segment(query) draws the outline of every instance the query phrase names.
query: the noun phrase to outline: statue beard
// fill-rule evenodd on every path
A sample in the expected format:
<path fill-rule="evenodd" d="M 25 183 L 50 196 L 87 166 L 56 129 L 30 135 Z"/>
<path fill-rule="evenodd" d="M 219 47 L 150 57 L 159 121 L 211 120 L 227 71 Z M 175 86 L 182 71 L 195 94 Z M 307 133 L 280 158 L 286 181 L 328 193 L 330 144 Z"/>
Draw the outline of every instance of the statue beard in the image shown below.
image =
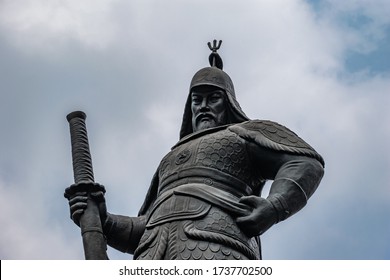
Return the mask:
<path fill-rule="evenodd" d="M 195 120 L 193 131 L 194 132 L 200 131 L 206 129 L 212 128 L 227 124 L 227 117 L 225 113 L 222 114 L 217 116 L 207 113 L 203 113 L 205 114 L 200 114 Z"/>
<path fill-rule="evenodd" d="M 200 121 L 197 126 L 197 131 L 203 130 L 205 129 L 212 128 L 217 126 L 217 123 L 212 119 L 204 119 Z"/>

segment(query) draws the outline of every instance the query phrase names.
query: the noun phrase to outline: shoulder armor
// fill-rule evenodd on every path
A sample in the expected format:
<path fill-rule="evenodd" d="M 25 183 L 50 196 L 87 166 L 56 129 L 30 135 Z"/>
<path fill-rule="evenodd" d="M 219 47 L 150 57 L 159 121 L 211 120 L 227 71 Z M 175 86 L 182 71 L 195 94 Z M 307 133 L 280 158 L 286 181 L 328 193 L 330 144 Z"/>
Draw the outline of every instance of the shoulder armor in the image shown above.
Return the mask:
<path fill-rule="evenodd" d="M 248 140 L 270 149 L 287 152 L 294 154 L 308 156 L 319 160 L 324 167 L 324 160 L 313 148 L 292 131 L 278 123 L 267 120 L 253 120 L 230 126 L 229 130 L 236 133 L 242 137 Z"/>

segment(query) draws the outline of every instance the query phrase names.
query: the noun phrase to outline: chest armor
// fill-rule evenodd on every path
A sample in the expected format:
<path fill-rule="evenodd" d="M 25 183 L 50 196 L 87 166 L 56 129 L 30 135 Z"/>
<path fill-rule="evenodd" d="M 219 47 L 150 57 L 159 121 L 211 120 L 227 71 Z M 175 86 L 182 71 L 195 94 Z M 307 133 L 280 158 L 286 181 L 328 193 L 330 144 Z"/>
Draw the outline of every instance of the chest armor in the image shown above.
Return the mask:
<path fill-rule="evenodd" d="M 225 177 L 222 181 L 245 185 L 250 192 L 256 192 L 259 187 L 263 184 L 258 170 L 255 170 L 251 167 L 250 158 L 246 148 L 246 141 L 233 132 L 225 128 L 225 129 L 191 139 L 175 148 L 163 158 L 160 166 L 159 173 L 160 185 L 159 192 L 163 191 L 167 181 L 172 181 L 172 177 L 177 177 L 177 182 L 182 178 L 188 178 L 195 174 L 199 177 L 200 183 L 208 185 L 213 185 L 217 181 L 215 177 Z"/>

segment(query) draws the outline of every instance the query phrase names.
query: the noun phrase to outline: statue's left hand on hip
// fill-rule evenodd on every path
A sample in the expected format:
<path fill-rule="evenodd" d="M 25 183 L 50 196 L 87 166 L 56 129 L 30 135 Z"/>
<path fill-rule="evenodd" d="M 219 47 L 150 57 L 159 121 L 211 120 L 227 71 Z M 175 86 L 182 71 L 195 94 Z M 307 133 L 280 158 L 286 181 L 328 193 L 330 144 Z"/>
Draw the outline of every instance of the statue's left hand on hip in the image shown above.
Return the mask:
<path fill-rule="evenodd" d="M 250 207 L 251 211 L 248 215 L 237 217 L 236 221 L 239 227 L 250 237 L 255 236 L 261 235 L 277 222 L 277 213 L 271 202 L 264 198 L 252 195 L 253 196 L 243 196 L 238 202 L 246 205 Z"/>

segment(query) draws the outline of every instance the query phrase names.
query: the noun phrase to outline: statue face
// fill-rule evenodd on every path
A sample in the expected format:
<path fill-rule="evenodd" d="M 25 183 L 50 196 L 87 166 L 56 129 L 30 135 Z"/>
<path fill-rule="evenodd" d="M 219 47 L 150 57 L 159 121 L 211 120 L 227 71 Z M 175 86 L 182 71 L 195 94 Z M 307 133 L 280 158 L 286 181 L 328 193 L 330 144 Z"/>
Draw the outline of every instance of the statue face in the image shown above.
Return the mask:
<path fill-rule="evenodd" d="M 216 127 L 227 123 L 226 99 L 226 95 L 223 90 L 213 86 L 200 86 L 193 89 L 191 93 L 191 99 L 192 121 L 193 132 L 199 131 L 204 129 Z"/>

